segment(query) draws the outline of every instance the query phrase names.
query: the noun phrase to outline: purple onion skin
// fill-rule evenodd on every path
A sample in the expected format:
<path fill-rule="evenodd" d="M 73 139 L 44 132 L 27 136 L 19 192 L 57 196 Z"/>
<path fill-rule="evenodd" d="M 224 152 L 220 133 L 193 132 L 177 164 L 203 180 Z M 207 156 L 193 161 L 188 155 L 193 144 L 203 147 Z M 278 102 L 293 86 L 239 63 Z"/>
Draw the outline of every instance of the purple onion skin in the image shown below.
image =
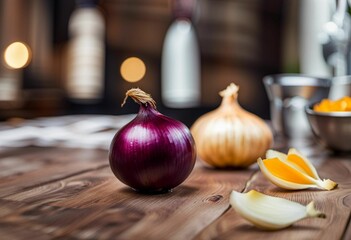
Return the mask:
<path fill-rule="evenodd" d="M 190 174 L 194 167 L 196 159 L 196 150 L 194 140 L 188 128 L 181 122 L 170 118 L 160 113 L 149 105 L 140 105 L 140 110 L 136 117 L 130 122 L 118 131 L 111 142 L 109 157 L 110 167 L 116 177 L 123 183 L 140 192 L 151 193 L 168 192 L 183 182 Z"/>

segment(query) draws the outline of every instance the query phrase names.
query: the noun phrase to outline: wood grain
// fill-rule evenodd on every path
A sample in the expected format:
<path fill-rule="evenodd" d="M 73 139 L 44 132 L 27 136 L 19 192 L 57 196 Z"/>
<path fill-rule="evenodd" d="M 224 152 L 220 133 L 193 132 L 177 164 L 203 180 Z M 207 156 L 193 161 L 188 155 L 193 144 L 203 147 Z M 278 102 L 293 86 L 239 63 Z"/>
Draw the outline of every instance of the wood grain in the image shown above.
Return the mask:
<path fill-rule="evenodd" d="M 349 235 L 344 235 L 344 231 L 348 226 L 350 221 L 351 201 L 351 163 L 350 159 L 346 159 L 330 157 L 327 159 L 321 160 L 318 169 L 321 177 L 329 178 L 339 183 L 338 189 L 330 191 L 324 191 L 311 189 L 300 191 L 287 191 L 279 188 L 267 181 L 260 172 L 257 172 L 244 192 L 254 189 L 272 196 L 276 196 L 299 202 L 305 205 L 314 200 L 317 208 L 328 215 L 326 219 L 306 219 L 296 223 L 291 227 L 284 230 L 272 232 L 258 229 L 239 216 L 231 207 L 224 215 L 202 231 L 195 239 L 234 239 L 237 234 L 242 239 L 342 239 L 344 236 L 347 240 Z"/>
<path fill-rule="evenodd" d="M 249 169 L 241 169 L 221 170 L 209 168 L 199 161 L 189 178 L 182 184 L 169 193 L 156 195 L 146 195 L 135 192 L 117 180 L 112 173 L 107 163 L 107 152 L 91 150 L 44 148 L 25 148 L 0 154 L 0 240 L 33 239 L 151 239 L 329 239 L 350 239 L 351 181 L 351 156 L 330 156 L 328 151 L 311 151 L 313 147 L 309 146 L 302 150 L 309 155 L 322 178 L 330 178 L 339 183 L 339 188 L 331 191 L 308 190 L 300 191 L 287 191 L 277 188 L 265 179 L 256 166 Z M 229 195 L 232 190 L 248 191 L 252 188 L 267 194 L 286 198 L 305 204 L 314 199 L 318 208 L 327 214 L 327 219 L 309 219 L 303 220 L 284 230 L 272 232 L 263 231 L 256 228 L 239 216 L 229 205 Z"/>
<path fill-rule="evenodd" d="M 8 225 L 9 231 L 4 230 L 9 237 L 13 234 L 12 229 L 19 229 L 23 232 L 29 234 L 33 231 L 36 233 L 41 232 L 52 237 L 72 237 L 80 239 L 110 239 L 116 236 L 120 239 L 137 239 L 141 236 L 145 239 L 191 239 L 204 228 L 224 213 L 228 208 L 229 193 L 233 189 L 240 191 L 244 189 L 247 181 L 256 170 L 251 169 L 246 171 L 238 170 L 215 170 L 198 163 L 190 177 L 181 185 L 169 193 L 157 195 L 143 195 L 132 190 L 121 183 L 115 178 L 108 167 L 102 167 L 98 169 L 65 177 L 56 181 L 45 182 L 41 185 L 28 188 L 17 187 L 18 192 L 2 198 L 10 206 L 0 210 L 0 225 Z M 15 209 L 9 210 L 15 203 L 19 204 Z M 32 175 L 30 171 L 24 175 Z"/>
<path fill-rule="evenodd" d="M 108 166 L 107 151 L 91 150 L 65 149 L 45 148 L 37 148 L 37 151 L 30 151 L 20 150 L 13 156 L 8 156 L 4 158 L 0 158 L 0 168 L 2 169 L 0 175 L 0 197 L 8 196 L 17 192 L 25 190 L 32 187 L 67 177 L 76 174 L 94 169 L 105 166 Z"/>

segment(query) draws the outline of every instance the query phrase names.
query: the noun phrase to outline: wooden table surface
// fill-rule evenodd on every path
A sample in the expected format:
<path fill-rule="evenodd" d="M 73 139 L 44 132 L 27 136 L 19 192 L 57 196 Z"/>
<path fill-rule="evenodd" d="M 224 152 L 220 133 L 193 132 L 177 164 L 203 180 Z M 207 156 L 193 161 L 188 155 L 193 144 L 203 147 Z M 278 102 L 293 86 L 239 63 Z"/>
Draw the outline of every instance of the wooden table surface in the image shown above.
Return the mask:
<path fill-rule="evenodd" d="M 329 178 L 339 183 L 338 189 L 330 191 L 311 190 L 297 191 L 288 191 L 277 188 L 265 179 L 255 164 L 250 169 L 232 170 L 218 170 L 210 168 L 198 160 L 194 170 L 188 179 L 170 193 L 155 195 L 143 195 L 135 192 L 118 181 L 111 172 L 108 163 L 108 152 L 103 150 L 59 148 L 28 147 L 3 149 L 0 153 L 0 240 L 31 239 L 163 239 L 262 239 L 351 239 L 350 213 L 351 203 L 351 155 L 335 156 L 319 147 L 299 141 L 301 151 L 307 154 L 313 162 L 322 178 Z M 286 229 L 278 231 L 264 231 L 256 228 L 238 215 L 229 205 L 229 196 L 232 190 L 248 192 L 251 188 L 270 195 L 278 196 L 305 204 L 315 199 L 317 208 L 326 213 L 327 219 L 309 219 L 303 220 Z M 286 143 L 276 141 L 277 148 L 285 151 L 288 147 Z"/>

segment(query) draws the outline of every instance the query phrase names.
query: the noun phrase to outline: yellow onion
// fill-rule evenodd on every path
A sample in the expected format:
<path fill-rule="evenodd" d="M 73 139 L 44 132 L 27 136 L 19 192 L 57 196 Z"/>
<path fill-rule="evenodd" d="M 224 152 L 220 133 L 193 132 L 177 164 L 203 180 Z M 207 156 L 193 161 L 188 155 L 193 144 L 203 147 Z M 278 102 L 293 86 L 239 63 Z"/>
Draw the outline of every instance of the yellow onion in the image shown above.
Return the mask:
<path fill-rule="evenodd" d="M 223 98 L 220 106 L 216 109 L 205 114 L 195 121 L 191 129 L 197 148 L 198 155 L 202 160 L 215 167 L 247 167 L 256 161 L 259 157 L 264 156 L 265 152 L 271 146 L 273 137 L 270 129 L 262 119 L 255 115 L 243 109 L 239 104 L 237 100 L 239 87 L 232 82 L 227 88 L 219 93 Z"/>

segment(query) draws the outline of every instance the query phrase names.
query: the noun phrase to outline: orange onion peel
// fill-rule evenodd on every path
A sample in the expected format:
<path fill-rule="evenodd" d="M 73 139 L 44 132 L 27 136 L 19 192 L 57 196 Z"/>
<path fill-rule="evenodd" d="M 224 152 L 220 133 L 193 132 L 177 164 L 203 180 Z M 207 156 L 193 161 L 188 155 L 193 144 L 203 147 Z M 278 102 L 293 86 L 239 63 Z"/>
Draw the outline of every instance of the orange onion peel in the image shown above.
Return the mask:
<path fill-rule="evenodd" d="M 293 148 L 288 151 L 288 154 L 286 154 L 272 150 L 268 150 L 266 154 L 266 159 L 262 160 L 261 158 L 258 158 L 257 162 L 261 171 L 267 179 L 271 181 L 274 184 L 282 188 L 292 190 L 297 190 L 311 188 L 317 188 L 323 190 L 331 190 L 337 187 L 337 183 L 329 179 L 321 179 L 318 174 L 315 168 L 309 160 L 296 150 Z"/>
<path fill-rule="evenodd" d="M 343 97 L 334 101 L 329 99 L 323 99 L 320 103 L 316 104 L 313 106 L 313 110 L 319 112 L 351 112 L 351 97 L 347 96 L 346 96 L 344 97 Z"/>

